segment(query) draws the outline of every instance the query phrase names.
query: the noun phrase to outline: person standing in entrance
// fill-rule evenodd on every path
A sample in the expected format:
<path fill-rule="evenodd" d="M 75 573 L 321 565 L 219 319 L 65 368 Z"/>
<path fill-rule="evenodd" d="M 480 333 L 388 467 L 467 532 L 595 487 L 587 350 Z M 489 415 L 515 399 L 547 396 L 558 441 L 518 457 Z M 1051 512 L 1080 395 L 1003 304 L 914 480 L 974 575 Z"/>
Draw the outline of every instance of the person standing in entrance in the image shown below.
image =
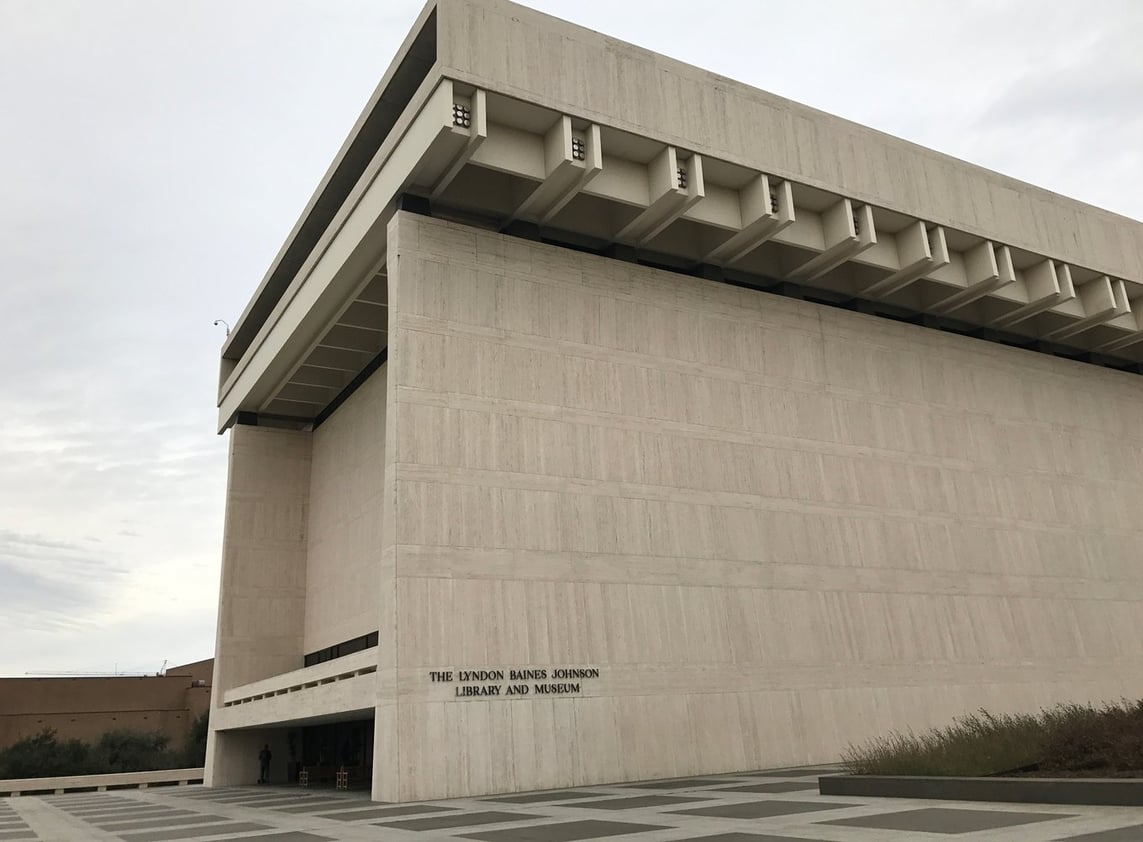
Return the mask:
<path fill-rule="evenodd" d="M 258 756 L 260 764 L 260 775 L 258 784 L 268 783 L 269 767 L 272 755 L 268 745 L 266 743 Z"/>

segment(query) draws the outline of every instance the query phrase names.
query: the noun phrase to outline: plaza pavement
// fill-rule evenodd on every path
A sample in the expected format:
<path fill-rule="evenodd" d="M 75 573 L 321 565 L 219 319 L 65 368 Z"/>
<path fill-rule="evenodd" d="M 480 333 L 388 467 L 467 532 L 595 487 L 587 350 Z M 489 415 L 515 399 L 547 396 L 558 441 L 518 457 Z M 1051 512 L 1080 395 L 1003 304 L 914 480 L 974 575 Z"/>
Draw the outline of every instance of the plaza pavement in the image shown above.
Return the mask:
<path fill-rule="evenodd" d="M 0 840 L 121 840 L 125 842 L 256 840 L 263 842 L 309 842 L 375 840 L 422 842 L 447 839 L 486 842 L 574 842 L 613 838 L 618 842 L 907 842 L 911 840 L 1010 840 L 1014 842 L 1143 842 L 1143 809 L 1126 807 L 997 804 L 819 796 L 816 776 L 833 771 L 822 766 L 643 782 L 637 782 L 543 792 L 394 805 L 369 802 L 367 795 L 280 787 L 209 789 L 193 786 L 0 799 Z"/>

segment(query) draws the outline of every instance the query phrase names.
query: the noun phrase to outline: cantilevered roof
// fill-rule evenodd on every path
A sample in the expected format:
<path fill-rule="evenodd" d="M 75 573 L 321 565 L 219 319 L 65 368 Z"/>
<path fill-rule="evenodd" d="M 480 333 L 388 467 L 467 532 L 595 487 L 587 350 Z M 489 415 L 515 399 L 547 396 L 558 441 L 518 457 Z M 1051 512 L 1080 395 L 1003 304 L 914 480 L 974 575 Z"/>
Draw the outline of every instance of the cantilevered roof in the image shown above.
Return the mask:
<path fill-rule="evenodd" d="M 227 338 L 222 351 L 223 359 L 238 360 L 244 354 L 344 201 L 412 98 L 418 87 L 429 74 L 436 60 L 436 36 L 435 3 L 431 3 L 422 13 L 338 153 L 258 288 Z"/>
<path fill-rule="evenodd" d="M 528 229 L 528 235 L 761 288 L 811 290 L 824 301 L 865 302 L 871 312 L 984 331 L 1134 364 L 1143 350 L 1143 225 L 501 0 L 438 0 L 425 10 L 223 350 L 220 427 L 244 411 L 304 420 L 319 419 L 348 385 L 383 353 L 387 337 L 383 230 L 399 196 L 421 197 L 420 208 L 496 230 Z"/>

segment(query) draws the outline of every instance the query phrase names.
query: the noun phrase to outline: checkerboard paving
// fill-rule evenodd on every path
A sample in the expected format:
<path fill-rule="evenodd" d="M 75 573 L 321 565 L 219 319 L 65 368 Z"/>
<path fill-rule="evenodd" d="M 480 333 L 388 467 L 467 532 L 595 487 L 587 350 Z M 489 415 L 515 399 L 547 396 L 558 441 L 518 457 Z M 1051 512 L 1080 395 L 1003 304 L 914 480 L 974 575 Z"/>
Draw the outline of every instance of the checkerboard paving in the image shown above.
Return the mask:
<path fill-rule="evenodd" d="M 359 840 L 478 840 L 482 842 L 582 842 L 599 839 L 657 842 L 910 842 L 920 839 L 995 840 L 1018 842 L 1138 842 L 1143 836 L 1138 808 L 1002 804 L 820 796 L 816 778 L 837 769 L 817 766 L 649 781 L 618 782 L 609 785 L 406 804 L 371 803 L 366 794 L 267 786 L 211 789 L 195 786 L 12 798 L 0 803 L 0 840 L 118 840 L 128 842 L 255 840 L 262 842 L 355 842 Z"/>

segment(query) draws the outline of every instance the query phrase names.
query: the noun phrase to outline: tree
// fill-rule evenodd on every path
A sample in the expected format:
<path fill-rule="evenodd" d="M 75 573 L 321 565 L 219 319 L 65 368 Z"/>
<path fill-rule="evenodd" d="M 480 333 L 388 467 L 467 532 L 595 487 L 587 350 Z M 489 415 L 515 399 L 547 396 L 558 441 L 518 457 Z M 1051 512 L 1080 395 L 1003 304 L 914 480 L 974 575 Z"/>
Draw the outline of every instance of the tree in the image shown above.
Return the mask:
<path fill-rule="evenodd" d="M 147 771 L 166 768 L 171 768 L 171 756 L 167 749 L 169 738 L 160 732 L 147 733 L 128 730 L 116 730 L 103 734 L 95 748 L 95 752 L 105 763 L 109 772 L 124 772 Z"/>
<path fill-rule="evenodd" d="M 183 753 L 183 767 L 188 768 L 195 768 L 205 765 L 207 738 L 208 734 L 209 716 L 208 712 L 204 712 L 191 723 Z"/>

